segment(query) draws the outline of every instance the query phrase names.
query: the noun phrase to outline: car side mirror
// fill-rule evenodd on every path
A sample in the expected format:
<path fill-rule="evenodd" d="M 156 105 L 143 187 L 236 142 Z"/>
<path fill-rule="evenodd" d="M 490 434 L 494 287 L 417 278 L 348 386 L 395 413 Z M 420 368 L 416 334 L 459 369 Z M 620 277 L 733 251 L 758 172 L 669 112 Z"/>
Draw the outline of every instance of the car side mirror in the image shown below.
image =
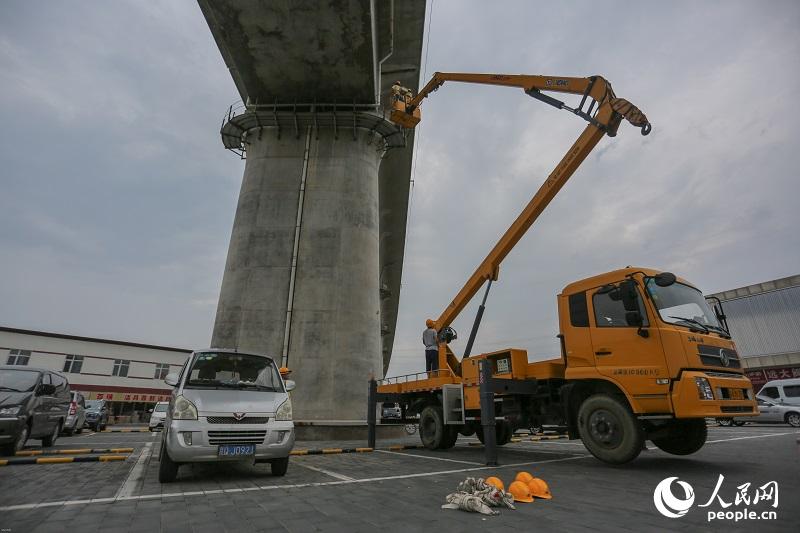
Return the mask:
<path fill-rule="evenodd" d="M 43 396 L 52 395 L 56 393 L 56 389 L 55 385 L 49 384 L 40 384 L 40 386 L 38 387 L 36 395 L 39 396 Z"/>
<path fill-rule="evenodd" d="M 177 373 L 170 373 L 164 378 L 164 382 L 168 385 L 174 387 L 178 384 L 179 380 L 179 374 Z"/>
<path fill-rule="evenodd" d="M 149 409 L 148 412 L 148 413 L 152 413 L 153 411 L 153 409 Z"/>
<path fill-rule="evenodd" d="M 286 380 L 285 383 L 285 387 L 287 391 L 291 391 L 295 389 L 296 385 L 295 381 L 291 380 Z"/>

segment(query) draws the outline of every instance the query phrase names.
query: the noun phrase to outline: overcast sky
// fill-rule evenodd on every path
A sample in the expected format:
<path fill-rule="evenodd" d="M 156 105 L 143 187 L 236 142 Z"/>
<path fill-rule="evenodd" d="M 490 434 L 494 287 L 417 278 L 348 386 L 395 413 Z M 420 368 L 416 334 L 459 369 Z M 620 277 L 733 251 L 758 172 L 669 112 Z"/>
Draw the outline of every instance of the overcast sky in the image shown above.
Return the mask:
<path fill-rule="evenodd" d="M 426 70 L 584 76 L 599 74 L 611 81 L 617 94 L 641 107 L 654 126 L 648 138 L 624 122 L 616 139 L 604 138 L 504 264 L 491 294 L 476 350 L 527 347 L 531 360 L 558 355 L 556 295 L 569 282 L 630 264 L 674 271 L 709 293 L 800 273 L 800 123 L 795 106 L 800 89 L 800 3 L 795 1 L 747 2 L 474 2 L 435 0 L 431 8 Z M 224 113 L 239 96 L 195 1 L 146 2 L 136 1 L 28 2 L 0 1 L 0 325 L 193 348 L 208 347 L 244 163 L 222 148 L 218 130 Z M 418 140 L 398 326 L 390 375 L 424 368 L 420 337 L 425 318 L 438 316 L 582 130 L 584 122 L 511 89 L 449 84 L 425 102 Z M 478 304 L 474 302 L 453 326 L 462 334 L 453 349 L 461 354 Z"/>

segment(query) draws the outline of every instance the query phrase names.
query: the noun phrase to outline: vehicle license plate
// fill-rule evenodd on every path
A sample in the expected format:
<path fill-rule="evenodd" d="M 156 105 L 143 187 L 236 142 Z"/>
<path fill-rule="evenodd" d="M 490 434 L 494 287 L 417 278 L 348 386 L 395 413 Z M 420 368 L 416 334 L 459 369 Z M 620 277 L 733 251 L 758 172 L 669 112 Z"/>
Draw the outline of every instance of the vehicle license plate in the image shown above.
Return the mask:
<path fill-rule="evenodd" d="M 248 445 L 220 445 L 218 449 L 218 456 L 222 457 L 239 456 L 246 456 L 255 454 L 255 444 L 250 444 Z"/>
<path fill-rule="evenodd" d="M 730 389 L 730 394 L 731 398 L 737 400 L 741 400 L 745 398 L 741 389 Z"/>

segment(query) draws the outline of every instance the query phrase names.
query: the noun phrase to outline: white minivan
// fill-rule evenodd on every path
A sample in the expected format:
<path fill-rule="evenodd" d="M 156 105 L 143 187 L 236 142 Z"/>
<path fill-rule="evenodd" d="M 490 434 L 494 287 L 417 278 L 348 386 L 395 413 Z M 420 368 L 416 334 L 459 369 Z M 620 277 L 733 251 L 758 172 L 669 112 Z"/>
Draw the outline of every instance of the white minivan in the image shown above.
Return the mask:
<path fill-rule="evenodd" d="M 284 381 L 274 360 L 269 356 L 230 350 L 210 349 L 193 352 L 180 372 L 167 375 L 164 381 L 174 388 L 167 412 L 161 441 L 159 481 L 163 483 L 172 481 L 176 478 L 179 466 L 186 463 L 230 461 L 269 462 L 273 475 L 284 476 L 287 470 L 290 452 L 294 444 L 294 431 L 291 401 L 287 392 L 294 388 L 294 381 Z"/>
<path fill-rule="evenodd" d="M 761 398 L 775 403 L 787 405 L 796 405 L 800 406 L 800 378 L 790 379 L 774 380 L 766 383 L 757 394 L 757 398 Z"/>

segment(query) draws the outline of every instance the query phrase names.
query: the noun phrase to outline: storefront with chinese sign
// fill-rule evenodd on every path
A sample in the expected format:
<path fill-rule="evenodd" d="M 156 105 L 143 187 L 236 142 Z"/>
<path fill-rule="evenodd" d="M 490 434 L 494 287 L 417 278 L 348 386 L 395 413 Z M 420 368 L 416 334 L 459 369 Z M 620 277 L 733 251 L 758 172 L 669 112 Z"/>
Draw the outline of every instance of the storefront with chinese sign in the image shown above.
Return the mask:
<path fill-rule="evenodd" d="M 768 381 L 784 379 L 800 378 L 800 366 L 796 366 L 792 367 L 785 367 L 754 369 L 745 370 L 745 375 L 750 379 L 753 384 L 754 390 L 758 391 Z"/>
<path fill-rule="evenodd" d="M 137 389 L 109 386 L 83 385 L 72 388 L 83 394 L 87 400 L 106 400 L 109 411 L 109 418 L 111 423 L 145 423 L 149 420 L 150 412 L 157 402 L 169 402 L 171 391 L 166 389 L 142 388 Z"/>
<path fill-rule="evenodd" d="M 90 400 L 101 399 L 111 402 L 122 402 L 131 403 L 148 402 L 152 403 L 169 401 L 170 395 L 168 394 L 159 395 L 147 394 L 138 394 L 115 392 L 88 392 L 84 394 L 85 398 Z"/>

